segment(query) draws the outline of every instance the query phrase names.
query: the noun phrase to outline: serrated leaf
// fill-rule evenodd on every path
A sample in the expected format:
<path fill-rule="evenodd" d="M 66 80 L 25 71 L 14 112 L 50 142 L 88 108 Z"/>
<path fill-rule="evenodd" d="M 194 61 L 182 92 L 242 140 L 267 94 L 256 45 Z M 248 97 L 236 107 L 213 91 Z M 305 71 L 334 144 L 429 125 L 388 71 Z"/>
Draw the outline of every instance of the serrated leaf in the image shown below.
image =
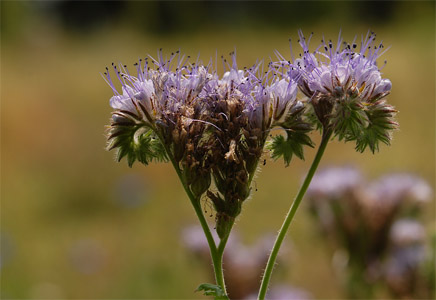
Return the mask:
<path fill-rule="evenodd" d="M 207 296 L 214 296 L 214 299 L 219 300 L 229 300 L 229 299 L 220 286 L 214 284 L 204 283 L 202 284 L 200 284 L 198 288 L 195 290 L 196 292 L 201 291 L 203 291 L 203 294 Z"/>
<path fill-rule="evenodd" d="M 307 134 L 300 132 L 295 132 L 288 130 L 286 138 L 282 135 L 278 135 L 273 137 L 273 141 L 269 144 L 268 149 L 272 150 L 271 157 L 276 160 L 282 156 L 287 167 L 289 165 L 294 154 L 300 159 L 304 160 L 304 151 L 303 146 L 308 146 L 313 147 L 313 144 L 310 138 Z"/>

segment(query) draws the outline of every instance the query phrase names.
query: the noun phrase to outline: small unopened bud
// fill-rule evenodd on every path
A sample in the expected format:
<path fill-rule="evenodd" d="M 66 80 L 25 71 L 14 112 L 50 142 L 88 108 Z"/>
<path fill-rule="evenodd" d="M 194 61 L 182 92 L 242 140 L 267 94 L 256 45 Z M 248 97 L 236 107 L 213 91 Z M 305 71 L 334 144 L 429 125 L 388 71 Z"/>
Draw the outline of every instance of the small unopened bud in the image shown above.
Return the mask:
<path fill-rule="evenodd" d="M 316 115 L 318 119 L 324 127 L 328 127 L 330 119 L 333 108 L 333 103 L 330 99 L 323 97 L 320 98 L 316 97 L 312 100 L 312 104 L 314 108 Z"/>
<path fill-rule="evenodd" d="M 199 174 L 193 179 L 193 183 L 190 186 L 191 190 L 195 197 L 200 197 L 207 191 L 210 186 L 211 182 L 211 179 L 210 174 Z"/>
<path fill-rule="evenodd" d="M 235 218 L 230 216 L 225 213 L 221 212 L 218 212 L 216 218 L 216 227 L 217 233 L 221 240 L 222 240 L 228 237 L 232 228 Z"/>
<path fill-rule="evenodd" d="M 254 155 L 250 155 L 246 158 L 245 162 L 247 171 L 250 175 L 254 173 L 256 171 L 259 159 L 259 158 Z"/>
<path fill-rule="evenodd" d="M 241 200 L 244 201 L 250 195 L 251 189 L 248 185 L 249 184 L 241 184 L 239 185 L 238 186 L 238 194 Z"/>

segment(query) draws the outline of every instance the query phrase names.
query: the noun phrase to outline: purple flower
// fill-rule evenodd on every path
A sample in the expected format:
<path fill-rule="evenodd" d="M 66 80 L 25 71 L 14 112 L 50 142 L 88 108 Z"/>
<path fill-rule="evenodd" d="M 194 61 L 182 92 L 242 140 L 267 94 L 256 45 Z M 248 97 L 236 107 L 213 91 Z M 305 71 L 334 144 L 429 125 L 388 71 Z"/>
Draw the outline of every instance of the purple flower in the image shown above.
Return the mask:
<path fill-rule="evenodd" d="M 153 126 L 156 121 L 168 119 L 170 114 L 177 112 L 185 105 L 195 100 L 202 90 L 206 82 L 210 77 L 205 66 L 188 63 L 189 56 L 186 60 L 178 51 L 171 55 L 169 59 L 163 57 L 162 52 L 159 51 L 158 60 L 151 57 L 139 60 L 139 62 L 134 64 L 136 70 L 135 75 L 131 75 L 126 65 L 118 67 L 114 64 L 112 64 L 116 76 L 121 85 L 121 94 L 114 84 L 107 67 L 104 76 L 106 81 L 113 90 L 115 95 L 110 100 L 110 105 L 124 115 L 131 115 Z"/>
<path fill-rule="evenodd" d="M 392 85 L 389 79 L 382 79 L 380 70 L 377 66 L 376 60 L 386 52 L 382 43 L 376 44 L 375 41 L 376 37 L 375 33 L 368 33 L 364 40 L 363 36 L 359 46 L 358 46 L 355 38 L 352 44 L 344 43 L 340 34 L 336 45 L 333 44 L 331 40 L 328 43 L 323 39 L 318 47 L 312 53 L 309 49 L 309 45 L 312 35 L 306 40 L 302 32 L 303 31 L 299 31 L 299 43 L 303 50 L 303 54 L 301 58 L 295 59 L 291 65 L 290 76 L 299 82 L 301 89 L 307 96 L 311 97 L 317 94 L 336 97 L 357 97 L 365 101 L 373 101 L 381 98 L 385 96 L 390 92 Z"/>
<path fill-rule="evenodd" d="M 295 101 L 297 93 L 297 83 L 292 80 L 281 79 L 276 81 L 270 86 L 269 90 L 271 94 L 272 99 L 271 104 L 273 112 L 272 114 L 275 122 L 279 122 L 282 118 L 287 116 L 287 113 Z"/>
<path fill-rule="evenodd" d="M 339 140 L 356 141 L 356 151 L 363 152 L 368 146 L 373 153 L 379 149 L 379 141 L 389 145 L 392 138 L 392 131 L 398 127 L 398 123 L 393 120 L 397 111 L 385 101 L 384 97 L 388 95 L 392 87 L 390 80 L 382 78 L 381 69 L 377 65 L 377 61 L 386 51 L 382 43 L 375 44 L 376 34 L 369 31 L 365 38 L 362 37 L 358 47 L 355 39 L 351 44 L 344 42 L 340 33 L 336 45 L 331 40 L 327 42 L 323 39 L 320 45 L 313 50 L 309 50 L 309 43 L 312 38 L 312 34 L 306 39 L 300 29 L 298 41 L 303 51 L 299 58 L 287 62 L 278 52 L 279 62 L 273 63 L 276 68 L 287 67 L 290 79 L 296 81 L 301 91 L 308 97 L 313 110 L 309 115 L 310 119 L 319 127 L 323 128 L 324 132 L 332 132 Z"/>

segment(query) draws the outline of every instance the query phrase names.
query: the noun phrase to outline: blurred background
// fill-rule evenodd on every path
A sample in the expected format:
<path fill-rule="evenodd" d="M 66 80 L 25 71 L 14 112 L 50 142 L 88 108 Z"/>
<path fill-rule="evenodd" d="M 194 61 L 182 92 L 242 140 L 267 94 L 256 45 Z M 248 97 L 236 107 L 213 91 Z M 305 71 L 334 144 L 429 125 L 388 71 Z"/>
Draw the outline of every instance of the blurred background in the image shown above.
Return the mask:
<path fill-rule="evenodd" d="M 347 41 L 370 30 L 377 32 L 377 39 L 393 47 L 383 56 L 388 62 L 382 73 L 394 83 L 388 101 L 399 110 L 400 131 L 395 132 L 392 147 L 381 147 L 380 154 L 356 153 L 352 144 L 334 142 L 328 147 L 321 166 L 352 164 L 360 168 L 367 178 L 375 178 L 392 171 L 410 172 L 426 181 L 434 190 L 435 174 L 435 2 L 376 1 L 296 2 L 218 2 L 36 1 L 1 1 L 1 8 L 1 295 L 2 299 L 142 299 L 147 298 L 170 299 L 205 298 L 193 289 L 209 279 L 209 269 L 195 260 L 181 241 L 182 228 L 197 223 L 195 215 L 171 166 L 162 164 L 138 165 L 128 168 L 126 162 L 114 163 L 113 153 L 105 152 L 105 126 L 109 121 L 111 109 L 108 100 L 113 94 L 100 75 L 111 62 L 132 64 L 149 53 L 154 55 L 160 47 L 168 53 L 179 49 L 184 53 L 208 61 L 211 56 L 227 54 L 236 48 L 240 67 L 252 65 L 257 59 L 269 60 L 275 49 L 289 57 L 289 37 L 296 39 L 298 29 L 315 33 L 314 44 L 324 36 L 336 40 L 340 28 Z M 333 269 L 331 254 L 305 201 L 295 219 L 286 242 L 292 249 L 271 280 L 284 283 L 307 290 L 314 299 L 335 299 L 347 297 Z M 250 245 L 263 236 L 276 232 L 314 155 L 314 149 L 306 149 L 306 162 L 294 160 L 287 169 L 281 161 L 268 160 L 255 180 L 256 190 L 245 205 L 236 227 L 244 243 Z M 419 218 L 429 236 L 435 231 L 435 202 L 432 198 Z M 385 298 L 391 297 L 382 291 L 374 297 Z M 318 134 L 313 132 L 313 139 L 319 143 Z"/>

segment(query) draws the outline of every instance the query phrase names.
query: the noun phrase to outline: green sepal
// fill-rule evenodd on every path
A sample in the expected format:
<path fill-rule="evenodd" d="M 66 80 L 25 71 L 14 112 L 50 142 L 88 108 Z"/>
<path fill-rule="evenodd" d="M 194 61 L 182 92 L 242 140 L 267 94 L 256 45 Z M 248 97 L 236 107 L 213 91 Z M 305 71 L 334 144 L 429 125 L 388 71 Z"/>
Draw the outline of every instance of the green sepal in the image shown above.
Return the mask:
<path fill-rule="evenodd" d="M 356 140 L 361 134 L 363 128 L 367 127 L 369 122 L 367 114 L 365 112 L 365 108 L 363 104 L 356 98 L 352 99 L 347 99 L 347 101 L 342 101 L 337 104 L 335 108 L 335 113 L 333 114 L 331 123 L 333 124 L 334 134 L 338 137 L 339 141 L 343 140 L 348 141 Z"/>
<path fill-rule="evenodd" d="M 312 105 L 307 105 L 306 108 L 306 110 L 304 114 L 304 119 L 310 124 L 311 124 L 314 129 L 320 132 L 322 132 L 323 128 L 322 124 L 319 120 L 316 114 Z"/>
<path fill-rule="evenodd" d="M 223 289 L 219 286 L 214 284 L 205 283 L 201 284 L 200 284 L 198 288 L 194 292 L 203 291 L 203 294 L 207 296 L 214 296 L 214 299 L 217 300 L 229 300 L 228 296 L 224 293 Z"/>
<path fill-rule="evenodd" d="M 192 181 L 191 185 L 190 183 L 190 188 L 195 197 L 199 198 L 200 197 L 207 191 L 211 184 L 211 177 L 210 173 L 203 174 L 199 173 Z"/>
<path fill-rule="evenodd" d="M 151 161 L 168 161 L 168 157 L 162 144 L 151 128 L 144 123 L 138 122 L 129 118 L 121 117 L 118 114 L 113 120 L 108 133 L 108 142 L 107 149 L 109 150 L 116 149 L 116 159 L 118 162 L 125 157 L 130 168 L 136 160 L 147 166 Z"/>
<path fill-rule="evenodd" d="M 392 138 L 391 135 L 392 131 L 398 128 L 399 124 L 393 120 L 397 112 L 394 108 L 383 100 L 380 100 L 374 103 L 368 104 L 367 109 L 365 110 L 368 120 L 368 125 L 362 129 L 361 133 L 356 139 L 356 151 L 363 152 L 368 146 L 373 153 L 379 150 L 379 142 L 389 145 Z"/>

